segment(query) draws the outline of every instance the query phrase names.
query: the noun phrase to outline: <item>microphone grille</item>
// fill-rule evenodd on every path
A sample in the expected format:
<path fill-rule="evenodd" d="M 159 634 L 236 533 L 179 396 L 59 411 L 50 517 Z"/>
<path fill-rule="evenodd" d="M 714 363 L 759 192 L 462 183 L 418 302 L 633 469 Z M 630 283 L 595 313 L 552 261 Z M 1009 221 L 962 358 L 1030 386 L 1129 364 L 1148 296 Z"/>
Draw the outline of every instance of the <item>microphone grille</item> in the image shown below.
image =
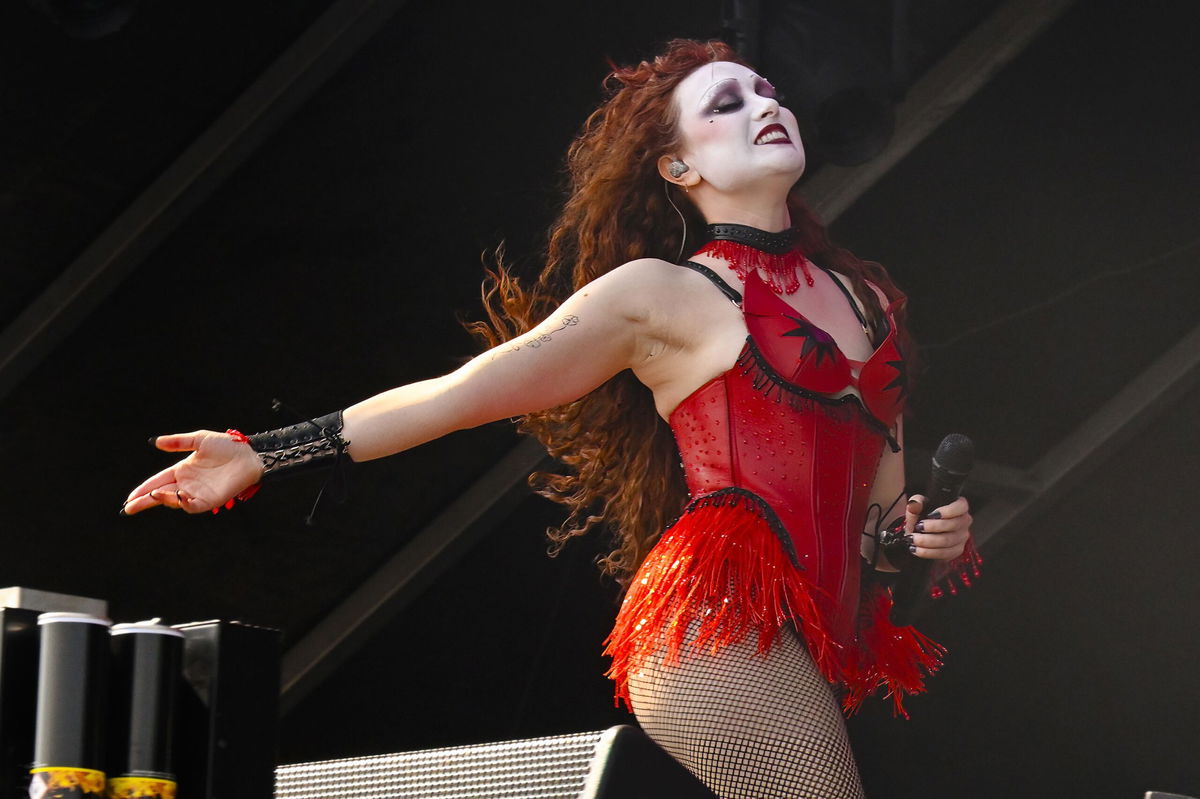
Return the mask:
<path fill-rule="evenodd" d="M 943 439 L 934 456 L 934 461 L 939 467 L 951 472 L 959 474 L 967 474 L 972 469 L 974 458 L 974 445 L 971 439 L 963 434 L 951 433 Z"/>

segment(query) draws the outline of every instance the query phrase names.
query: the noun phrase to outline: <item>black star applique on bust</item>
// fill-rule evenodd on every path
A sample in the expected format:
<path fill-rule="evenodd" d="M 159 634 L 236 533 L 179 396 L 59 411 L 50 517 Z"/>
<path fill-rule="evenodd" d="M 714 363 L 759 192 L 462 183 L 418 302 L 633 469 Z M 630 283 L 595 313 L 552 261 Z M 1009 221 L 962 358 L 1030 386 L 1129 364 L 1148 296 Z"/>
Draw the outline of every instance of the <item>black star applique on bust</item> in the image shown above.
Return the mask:
<path fill-rule="evenodd" d="M 783 333 L 784 337 L 804 337 L 804 342 L 798 359 L 802 361 L 806 360 L 815 353 L 816 366 L 820 367 L 827 359 L 833 363 L 836 359 L 836 344 L 830 335 L 801 317 L 790 315 L 784 315 L 798 326 L 794 329 Z"/>

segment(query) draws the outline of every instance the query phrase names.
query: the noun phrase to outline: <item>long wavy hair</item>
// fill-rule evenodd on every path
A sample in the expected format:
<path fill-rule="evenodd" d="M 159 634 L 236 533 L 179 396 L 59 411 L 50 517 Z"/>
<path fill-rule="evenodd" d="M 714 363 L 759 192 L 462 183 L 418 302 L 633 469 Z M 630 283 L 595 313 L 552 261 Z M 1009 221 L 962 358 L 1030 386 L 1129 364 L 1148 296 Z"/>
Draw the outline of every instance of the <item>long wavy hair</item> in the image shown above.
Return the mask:
<path fill-rule="evenodd" d="M 631 67 L 616 67 L 604 82 L 607 99 L 588 117 L 566 156 L 569 197 L 550 230 L 544 268 L 533 287 L 525 288 L 501 262 L 491 271 L 482 291 L 487 320 L 467 327 L 491 347 L 528 331 L 579 288 L 625 262 L 649 256 L 674 262 L 688 244 L 686 231 L 702 232 L 706 222 L 685 194 L 659 176 L 657 159 L 679 145 L 673 94 L 675 87 L 699 66 L 716 61 L 743 63 L 723 41 L 671 40 L 659 56 Z M 540 494 L 565 505 L 569 514 L 562 526 L 548 530 L 553 555 L 570 539 L 603 524 L 613 533 L 614 550 L 598 561 L 603 571 L 623 581 L 631 575 L 667 525 L 680 514 L 688 498 L 672 433 L 658 414 L 650 392 L 626 369 L 581 399 L 523 417 L 519 429 L 535 436 L 566 469 L 564 473 L 538 473 L 530 481 Z M 825 230 L 793 189 L 787 201 L 793 225 L 800 231 L 801 246 L 810 260 L 848 276 L 877 331 L 883 328 L 880 302 L 864 281 L 874 282 L 890 299 L 901 295 L 881 266 L 861 260 L 832 244 Z M 694 251 L 703 241 L 691 241 Z"/>

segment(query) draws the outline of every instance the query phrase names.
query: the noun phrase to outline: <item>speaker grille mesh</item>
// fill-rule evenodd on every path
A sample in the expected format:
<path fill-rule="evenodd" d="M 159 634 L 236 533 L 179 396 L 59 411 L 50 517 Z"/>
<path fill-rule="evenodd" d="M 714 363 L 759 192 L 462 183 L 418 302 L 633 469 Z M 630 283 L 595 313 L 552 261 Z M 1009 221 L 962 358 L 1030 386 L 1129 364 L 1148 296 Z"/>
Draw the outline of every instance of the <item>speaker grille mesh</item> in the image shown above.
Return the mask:
<path fill-rule="evenodd" d="M 406 753 L 286 765 L 276 768 L 275 799 L 478 799 L 576 799 L 584 789 L 593 755 L 604 731 Z"/>

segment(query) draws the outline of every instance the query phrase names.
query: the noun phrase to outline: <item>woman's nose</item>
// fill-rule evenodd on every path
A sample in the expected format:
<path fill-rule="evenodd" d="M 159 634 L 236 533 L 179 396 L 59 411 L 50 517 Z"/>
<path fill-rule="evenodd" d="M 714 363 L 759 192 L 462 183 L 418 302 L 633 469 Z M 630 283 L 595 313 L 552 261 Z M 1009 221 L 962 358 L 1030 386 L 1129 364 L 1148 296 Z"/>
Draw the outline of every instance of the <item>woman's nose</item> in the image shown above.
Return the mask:
<path fill-rule="evenodd" d="M 780 107 L 778 101 L 774 98 L 762 97 L 760 100 L 754 116 L 755 119 L 765 119 L 777 115 Z"/>

